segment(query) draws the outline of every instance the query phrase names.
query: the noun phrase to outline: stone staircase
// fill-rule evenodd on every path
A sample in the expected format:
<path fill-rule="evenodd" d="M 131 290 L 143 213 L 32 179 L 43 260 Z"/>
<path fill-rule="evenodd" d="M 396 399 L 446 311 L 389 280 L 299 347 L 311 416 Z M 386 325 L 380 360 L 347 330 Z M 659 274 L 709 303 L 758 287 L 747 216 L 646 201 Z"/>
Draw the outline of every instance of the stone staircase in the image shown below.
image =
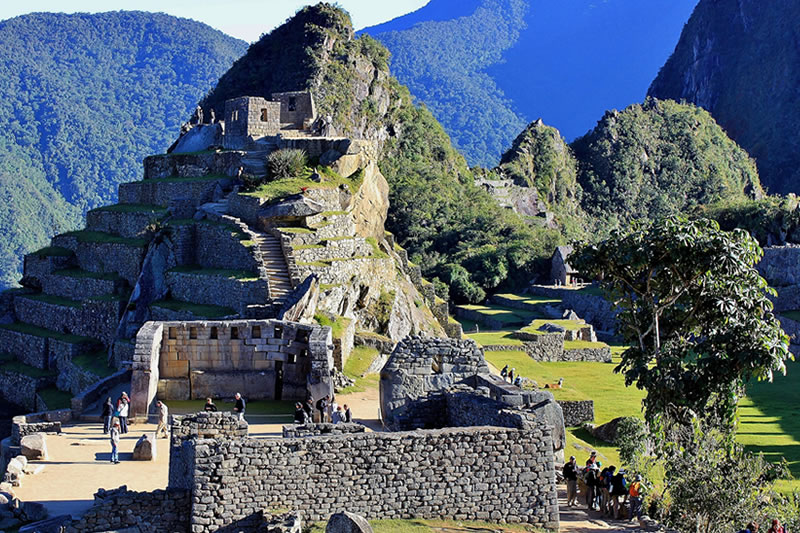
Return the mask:
<path fill-rule="evenodd" d="M 292 286 L 289 272 L 279 239 L 269 234 L 259 232 L 255 239 L 258 249 L 261 254 L 261 260 L 268 277 L 270 297 L 275 301 L 283 302 L 292 290 Z"/>
<path fill-rule="evenodd" d="M 246 156 L 241 160 L 245 173 L 260 177 L 266 176 L 267 172 L 266 160 L 269 154 L 278 149 L 276 141 L 265 139 L 261 139 L 255 142 L 258 149 L 248 151 Z"/>
<path fill-rule="evenodd" d="M 230 195 L 229 194 L 219 200 L 214 202 L 209 202 L 199 206 L 198 210 L 205 212 L 213 219 L 221 219 L 228 211 L 228 203 Z"/>

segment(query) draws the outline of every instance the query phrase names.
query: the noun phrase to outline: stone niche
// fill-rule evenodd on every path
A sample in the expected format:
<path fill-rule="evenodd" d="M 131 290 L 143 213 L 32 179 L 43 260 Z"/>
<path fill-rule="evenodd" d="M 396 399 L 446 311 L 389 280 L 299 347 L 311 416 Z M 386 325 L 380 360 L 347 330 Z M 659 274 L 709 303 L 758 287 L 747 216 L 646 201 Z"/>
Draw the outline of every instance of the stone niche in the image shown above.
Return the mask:
<path fill-rule="evenodd" d="M 222 321 L 148 322 L 140 329 L 135 350 L 132 382 L 133 406 L 138 416 L 150 408 L 156 397 L 167 401 L 177 400 L 231 397 L 238 391 L 248 400 L 263 399 L 305 400 L 308 394 L 316 398 L 332 393 L 333 346 L 330 328 L 276 320 L 234 320 Z"/>

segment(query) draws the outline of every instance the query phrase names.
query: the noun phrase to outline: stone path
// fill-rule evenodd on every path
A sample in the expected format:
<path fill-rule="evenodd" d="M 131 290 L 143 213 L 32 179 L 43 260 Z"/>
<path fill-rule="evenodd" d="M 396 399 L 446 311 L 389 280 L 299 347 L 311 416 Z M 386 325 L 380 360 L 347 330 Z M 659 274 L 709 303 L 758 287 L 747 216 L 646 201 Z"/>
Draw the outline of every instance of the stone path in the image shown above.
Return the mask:
<path fill-rule="evenodd" d="M 624 533 L 640 529 L 637 521 L 626 520 L 616 520 L 604 517 L 599 512 L 593 511 L 587 511 L 586 507 L 583 503 L 576 507 L 568 507 L 566 503 L 566 486 L 562 484 L 559 487 L 559 508 L 560 522 L 559 533 L 595 533 L 600 531 Z M 582 501 L 582 495 L 579 495 L 578 502 Z"/>
<path fill-rule="evenodd" d="M 279 301 L 283 301 L 292 290 L 291 282 L 289 272 L 280 242 L 277 238 L 266 233 L 252 231 L 257 235 L 255 241 L 261 253 L 262 261 L 262 265 L 268 276 L 270 298 Z"/>

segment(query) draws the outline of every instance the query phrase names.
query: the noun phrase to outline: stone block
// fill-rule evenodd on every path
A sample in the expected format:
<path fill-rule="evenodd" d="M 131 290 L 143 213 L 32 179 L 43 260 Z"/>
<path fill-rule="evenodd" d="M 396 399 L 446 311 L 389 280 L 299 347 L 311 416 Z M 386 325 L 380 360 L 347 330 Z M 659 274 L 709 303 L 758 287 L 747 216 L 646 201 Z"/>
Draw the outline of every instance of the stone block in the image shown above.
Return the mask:
<path fill-rule="evenodd" d="M 359 515 L 345 511 L 333 514 L 330 518 L 326 526 L 325 533 L 373 533 L 373 529 L 365 518 Z"/>
<path fill-rule="evenodd" d="M 21 438 L 20 445 L 21 453 L 29 460 L 44 460 L 48 459 L 46 440 L 44 433 L 34 433 L 36 434 L 27 435 Z"/>
<path fill-rule="evenodd" d="M 146 461 L 151 461 L 156 459 L 157 455 L 157 447 L 155 435 L 154 433 L 145 433 L 136 442 L 133 453 L 133 460 Z"/>

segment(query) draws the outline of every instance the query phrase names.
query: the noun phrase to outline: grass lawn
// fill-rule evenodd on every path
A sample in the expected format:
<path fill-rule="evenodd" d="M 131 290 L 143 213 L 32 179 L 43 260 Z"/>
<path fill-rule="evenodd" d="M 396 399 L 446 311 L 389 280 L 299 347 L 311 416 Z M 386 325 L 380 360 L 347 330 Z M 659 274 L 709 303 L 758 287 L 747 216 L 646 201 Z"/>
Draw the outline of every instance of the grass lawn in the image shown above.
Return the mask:
<path fill-rule="evenodd" d="M 350 378 L 355 380 L 355 384 L 342 390 L 339 394 L 345 394 L 357 392 L 362 392 L 367 389 L 379 387 L 379 374 L 375 373 L 367 375 L 364 375 L 370 365 L 378 355 L 378 350 L 365 346 L 356 346 L 344 364 L 343 373 Z"/>
<path fill-rule="evenodd" d="M 203 304 L 198 304 L 172 299 L 162 300 L 151 303 L 152 306 L 166 309 L 177 312 L 183 311 L 192 313 L 195 317 L 202 318 L 218 318 L 232 316 L 237 314 L 235 310 L 227 307 Z"/>
<path fill-rule="evenodd" d="M 67 232 L 65 235 L 75 236 L 79 242 L 87 243 L 112 244 L 120 244 L 133 247 L 145 247 L 149 244 L 149 240 L 145 239 L 130 238 L 122 237 L 105 232 L 86 230 Z"/>
<path fill-rule="evenodd" d="M 262 184 L 251 191 L 239 193 L 243 195 L 255 197 L 267 201 L 275 200 L 302 193 L 303 189 L 331 189 L 344 185 L 354 195 L 359 189 L 363 180 L 363 170 L 348 178 L 340 176 L 328 167 L 318 167 L 322 182 L 311 181 L 313 170 L 307 167 L 301 176 L 296 177 L 276 179 Z"/>
<path fill-rule="evenodd" d="M 36 378 L 53 377 L 58 374 L 56 371 L 50 370 L 45 370 L 25 364 L 16 359 L 14 356 L 6 353 L 0 353 L 0 370 L 21 374 L 29 377 Z"/>
<path fill-rule="evenodd" d="M 585 322 L 563 319 L 537 319 L 532 321 L 529 325 L 520 330 L 524 332 L 534 334 L 541 333 L 537 330 L 545 324 L 552 324 L 560 326 L 568 330 L 579 330 L 587 326 Z"/>
<path fill-rule="evenodd" d="M 459 308 L 476 312 L 482 315 L 500 322 L 509 326 L 516 325 L 523 325 L 528 323 L 532 320 L 543 316 L 542 314 L 530 311 L 520 310 L 494 305 L 460 305 Z"/>
<path fill-rule="evenodd" d="M 68 392 L 62 391 L 54 387 L 51 387 L 40 390 L 36 393 L 40 396 L 47 406 L 49 410 L 62 409 L 70 408 L 72 395 Z"/>
<path fill-rule="evenodd" d="M 293 417 L 294 411 L 294 401 L 261 400 L 246 401 L 246 416 L 255 415 L 265 415 Z M 173 401 L 167 402 L 168 407 L 171 414 L 188 414 L 203 411 L 205 404 L 205 400 L 189 400 L 187 401 Z M 232 411 L 235 402 L 232 396 L 229 398 L 220 399 L 214 398 L 214 402 L 220 411 Z"/>
<path fill-rule="evenodd" d="M 26 323 L 18 322 L 6 324 L 0 324 L 0 328 L 40 337 L 50 338 L 72 344 L 89 343 L 98 343 L 99 341 L 89 338 L 50 330 Z"/>
<path fill-rule="evenodd" d="M 752 383 L 748 387 L 748 396 L 740 402 L 739 416 L 738 440 L 750 451 L 763 453 L 766 459 L 777 462 L 785 456 L 795 480 L 783 480 L 778 482 L 777 488 L 783 491 L 800 490 L 800 362 L 789 362 L 787 366 L 787 376 L 776 376 L 773 383 L 765 382 Z"/>
<path fill-rule="evenodd" d="M 216 276 L 239 280 L 242 281 L 253 281 L 258 279 L 256 273 L 245 270 L 221 269 L 203 268 L 197 265 L 189 265 L 185 266 L 180 266 L 172 268 L 169 272 L 175 272 L 196 275 Z"/>
<path fill-rule="evenodd" d="M 351 319 L 340 316 L 327 313 L 316 313 L 314 319 L 322 326 L 331 326 L 333 338 L 341 338 L 351 322 Z"/>
<path fill-rule="evenodd" d="M 525 294 L 502 293 L 504 294 L 497 294 L 496 296 L 532 305 L 540 305 L 557 304 L 561 303 L 561 299 Z"/>
<path fill-rule="evenodd" d="M 373 520 L 369 522 L 373 529 L 374 533 L 431 533 L 445 531 L 449 533 L 526 533 L 543 530 L 528 525 L 518 524 L 500 524 L 487 522 L 427 520 L 419 519 L 398 519 L 394 520 Z M 310 533 L 324 533 L 326 522 L 318 522 L 311 525 Z"/>
<path fill-rule="evenodd" d="M 521 340 L 513 338 L 512 335 L 516 330 L 512 329 L 496 331 L 490 331 L 479 333 L 472 333 L 465 335 L 469 338 L 473 340 L 481 346 L 494 345 L 523 346 L 523 342 Z"/>
<path fill-rule="evenodd" d="M 116 369 L 109 367 L 107 362 L 108 354 L 104 351 L 99 351 L 97 352 L 82 354 L 73 357 L 72 363 L 84 370 L 89 372 L 101 378 L 107 377 L 116 372 Z"/>

